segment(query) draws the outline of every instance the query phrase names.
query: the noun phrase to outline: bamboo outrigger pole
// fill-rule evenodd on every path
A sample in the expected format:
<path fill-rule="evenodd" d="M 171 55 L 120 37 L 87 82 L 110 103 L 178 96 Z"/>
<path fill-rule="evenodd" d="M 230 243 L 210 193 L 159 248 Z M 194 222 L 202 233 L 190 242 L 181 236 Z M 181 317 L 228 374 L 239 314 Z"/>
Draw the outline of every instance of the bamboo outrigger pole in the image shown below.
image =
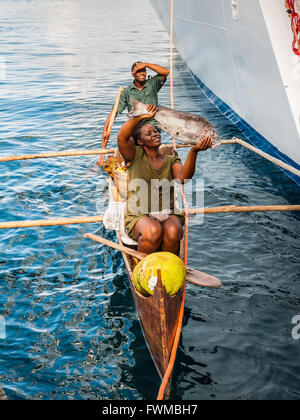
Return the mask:
<path fill-rule="evenodd" d="M 300 205 L 266 205 L 264 206 L 227 206 L 207 208 L 191 209 L 189 210 L 189 214 L 193 215 L 200 214 L 204 214 L 209 215 L 209 214 L 232 213 L 241 213 L 264 212 L 291 212 L 296 211 L 294 212 L 300 211 Z"/>
<path fill-rule="evenodd" d="M 58 152 L 54 151 L 38 154 L 31 154 L 11 156 L 4 157 L 0 157 L 0 162 L 5 162 L 25 160 L 36 159 L 50 158 L 59 157 L 73 157 L 86 156 L 101 155 L 98 161 L 98 164 L 102 155 L 103 156 L 106 154 L 114 154 L 117 149 L 115 148 L 108 149 L 102 148 L 103 149 L 80 150 L 69 150 Z M 299 170 L 268 154 L 242 140 L 237 138 L 234 138 L 230 140 L 221 140 L 221 145 L 238 144 L 252 151 L 285 170 L 299 177 L 300 179 L 300 170 Z M 191 147 L 191 145 L 183 144 L 175 146 L 178 148 L 184 148 Z M 173 144 L 168 144 L 166 145 L 162 145 L 162 147 L 173 147 Z"/>
<path fill-rule="evenodd" d="M 92 150 L 70 150 L 58 152 L 52 151 L 54 152 L 50 152 L 38 154 L 19 155 L 15 156 L 0 157 L 0 162 L 6 162 L 23 160 L 38 159 L 47 158 L 62 157 L 85 156 L 104 154 L 113 154 L 116 149 L 96 149 Z"/>
<path fill-rule="evenodd" d="M 70 150 L 58 152 L 54 151 L 38 154 L 15 155 L 15 156 L 0 157 L 0 162 L 5 162 L 25 160 L 36 159 L 50 158 L 61 157 L 69 157 L 90 156 L 97 155 L 114 154 L 117 150 L 117 148 L 113 148 L 109 149 L 102 149 L 80 150 Z M 176 148 L 184 148 L 191 147 L 190 145 L 180 145 Z M 170 144 L 168 145 L 162 145 L 162 147 L 170 147 L 174 146 Z"/>
<path fill-rule="evenodd" d="M 4 222 L 0 223 L 0 229 L 26 228 L 33 227 L 59 226 L 60 225 L 84 224 L 87 223 L 99 223 L 103 222 L 103 216 L 95 216 L 93 217 L 88 217 L 66 218 L 47 219 L 37 220 L 18 221 L 8 222 Z"/>
<path fill-rule="evenodd" d="M 67 218 L 61 218 L 49 219 L 20 221 L 4 222 L 0 222 L 0 229 L 9 229 L 19 228 L 40 227 L 66 225 L 78 224 L 97 223 L 103 223 L 104 216 L 100 215 L 98 216 Z M 277 205 L 273 206 L 228 206 L 208 208 L 190 209 L 189 212 L 190 215 L 204 214 L 208 215 L 210 214 L 233 213 L 267 212 L 296 212 L 300 211 L 300 205 Z"/>
<path fill-rule="evenodd" d="M 221 143 L 222 145 L 231 144 L 238 144 L 246 148 L 263 157 L 269 161 L 280 167 L 285 170 L 299 177 L 300 179 L 300 170 L 297 169 L 290 165 L 289 165 L 282 161 L 264 152 L 257 148 L 242 140 L 238 138 L 235 137 L 231 140 L 222 140 Z"/>

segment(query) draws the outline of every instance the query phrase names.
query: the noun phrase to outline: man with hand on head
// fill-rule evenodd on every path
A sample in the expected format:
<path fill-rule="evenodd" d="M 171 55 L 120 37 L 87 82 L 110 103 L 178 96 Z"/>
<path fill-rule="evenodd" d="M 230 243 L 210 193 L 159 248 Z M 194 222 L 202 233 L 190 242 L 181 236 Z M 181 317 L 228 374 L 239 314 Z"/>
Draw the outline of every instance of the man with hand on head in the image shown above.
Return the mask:
<path fill-rule="evenodd" d="M 158 106 L 158 93 L 166 81 L 170 71 L 168 69 L 157 64 L 154 64 L 142 62 L 137 62 L 132 65 L 131 73 L 134 78 L 133 83 L 130 84 L 122 93 L 117 111 L 118 114 L 122 113 L 127 107 L 129 113 L 132 106 L 130 100 L 131 97 L 145 104 L 150 104 L 156 107 Z M 111 111 L 104 126 L 102 140 L 102 145 L 106 147 L 108 136 L 106 133 L 112 117 L 112 111 Z M 147 68 L 157 73 L 154 77 L 147 79 Z M 155 120 L 151 120 L 150 123 L 156 125 Z"/>
<path fill-rule="evenodd" d="M 120 103 L 118 109 L 118 113 L 122 113 L 127 106 L 129 113 L 132 107 L 131 105 L 130 98 L 134 98 L 143 103 L 158 106 L 158 93 L 164 84 L 169 74 L 169 70 L 163 67 L 156 64 L 137 62 L 132 67 L 132 75 L 134 79 L 133 83 L 128 86 L 123 92 L 121 96 Z M 147 68 L 151 69 L 157 73 L 157 75 L 151 78 L 147 79 Z"/>

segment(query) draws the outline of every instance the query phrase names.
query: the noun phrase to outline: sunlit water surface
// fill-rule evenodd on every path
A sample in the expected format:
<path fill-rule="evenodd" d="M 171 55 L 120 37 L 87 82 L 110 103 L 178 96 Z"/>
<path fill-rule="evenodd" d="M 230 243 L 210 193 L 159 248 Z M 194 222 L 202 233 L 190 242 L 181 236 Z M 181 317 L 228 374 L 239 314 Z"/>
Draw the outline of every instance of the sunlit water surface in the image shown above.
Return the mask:
<path fill-rule="evenodd" d="M 155 399 L 160 382 L 143 339 L 120 253 L 84 239 L 82 234 L 92 231 L 115 241 L 115 236 L 99 224 L 1 231 L 0 282 L 0 316 L 6 319 L 6 339 L 0 337 L 0 381 L 10 399 Z M 209 215 L 192 223 L 189 236 L 189 266 L 219 276 L 224 286 L 216 291 L 188 285 L 184 325 L 173 378 L 172 399 L 300 399 L 300 342 L 292 339 L 292 318 L 299 313 L 300 231 L 300 216 L 292 213 Z M 71 149 L 100 148 L 102 128 L 120 87 L 131 83 L 130 67 L 136 59 L 169 66 L 169 40 L 147 0 L 34 0 L 2 0 L 0 17 L 2 78 L 0 82 L 1 156 Z M 83 216 L 102 214 L 108 203 L 107 175 L 94 169 L 96 157 L 72 157 L 1 163 L 0 207 L 1 221 Z M 225 146 L 215 152 L 211 151 L 199 155 L 195 180 L 205 179 L 205 206 L 300 203 L 299 188 L 276 167 L 239 146 Z M 214 123 L 222 138 L 243 137 L 203 96 L 180 58 L 175 56 L 175 108 L 202 114 Z M 116 146 L 116 133 L 127 117 L 124 113 L 113 127 L 110 146 Z M 169 106 L 169 81 L 160 93 L 160 103 Z M 183 160 L 187 152 L 179 152 Z"/>

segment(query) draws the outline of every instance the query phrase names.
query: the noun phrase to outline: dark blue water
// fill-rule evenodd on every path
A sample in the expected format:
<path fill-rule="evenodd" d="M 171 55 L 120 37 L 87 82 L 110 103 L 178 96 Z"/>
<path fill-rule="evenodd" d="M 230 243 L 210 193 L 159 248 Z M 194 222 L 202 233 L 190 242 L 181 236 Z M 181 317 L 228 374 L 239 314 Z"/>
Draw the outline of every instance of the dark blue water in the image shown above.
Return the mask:
<path fill-rule="evenodd" d="M 0 323 L 5 318 L 6 336 L 0 337 L 0 383 L 10 399 L 155 399 L 160 382 L 141 333 L 120 253 L 83 239 L 83 233 L 94 232 L 114 240 L 114 233 L 94 224 L 0 231 Z M 188 285 L 184 326 L 173 378 L 172 399 L 300 399 L 300 342 L 292 338 L 292 318 L 300 312 L 300 257 L 300 216 L 293 213 L 207 215 L 204 222 L 191 225 L 189 240 L 189 265 L 220 277 L 224 283 L 222 289 L 216 291 Z M 2 70 L 0 84 L 0 128 L 1 156 L 71 149 L 100 148 L 102 127 L 120 86 L 130 84 L 130 65 L 138 59 L 168 66 L 168 38 L 147 0 L 35 0 L 1 0 L 0 25 Z M 108 203 L 107 178 L 104 173 L 92 171 L 96 157 L 75 157 L 5 163 L 1 163 L 0 220 L 5 221 L 102 214 Z M 199 156 L 196 179 L 205 179 L 205 206 L 300 203 L 299 188 L 276 167 L 239 146 L 226 146 Z M 222 137 L 242 136 L 202 95 L 180 58 L 175 56 L 175 108 L 204 115 L 214 123 Z M 160 104 L 169 105 L 169 82 L 160 93 Z M 115 146 L 116 134 L 125 116 L 119 117 L 113 129 L 110 146 Z M 187 152 L 179 152 L 183 160 Z"/>

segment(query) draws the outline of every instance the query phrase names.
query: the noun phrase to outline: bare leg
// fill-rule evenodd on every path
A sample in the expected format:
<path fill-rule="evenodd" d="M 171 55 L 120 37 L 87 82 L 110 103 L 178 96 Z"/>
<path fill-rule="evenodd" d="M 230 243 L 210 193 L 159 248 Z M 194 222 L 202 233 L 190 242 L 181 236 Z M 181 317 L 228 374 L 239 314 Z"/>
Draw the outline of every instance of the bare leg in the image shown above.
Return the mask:
<path fill-rule="evenodd" d="M 163 236 L 163 229 L 160 223 L 156 221 L 149 217 L 145 216 L 138 221 L 135 226 L 134 231 L 135 237 L 138 238 L 138 251 L 148 254 L 159 251 L 161 244 Z"/>
<path fill-rule="evenodd" d="M 179 220 L 176 216 L 172 215 L 163 223 L 163 238 L 162 243 L 161 250 L 165 252 L 170 252 L 178 255 L 180 247 L 180 242 L 183 236 L 183 229 Z"/>

